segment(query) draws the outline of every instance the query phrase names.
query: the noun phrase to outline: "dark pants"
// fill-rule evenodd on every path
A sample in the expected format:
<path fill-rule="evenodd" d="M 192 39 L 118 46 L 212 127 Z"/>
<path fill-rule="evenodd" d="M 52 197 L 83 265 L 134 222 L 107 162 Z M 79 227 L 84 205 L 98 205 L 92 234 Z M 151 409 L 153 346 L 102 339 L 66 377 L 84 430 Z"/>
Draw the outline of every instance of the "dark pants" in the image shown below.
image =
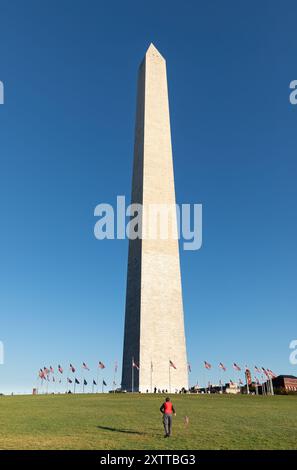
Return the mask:
<path fill-rule="evenodd" d="M 169 436 L 171 435 L 172 427 L 172 414 L 164 414 L 163 417 L 163 422 L 164 426 L 165 434 Z"/>

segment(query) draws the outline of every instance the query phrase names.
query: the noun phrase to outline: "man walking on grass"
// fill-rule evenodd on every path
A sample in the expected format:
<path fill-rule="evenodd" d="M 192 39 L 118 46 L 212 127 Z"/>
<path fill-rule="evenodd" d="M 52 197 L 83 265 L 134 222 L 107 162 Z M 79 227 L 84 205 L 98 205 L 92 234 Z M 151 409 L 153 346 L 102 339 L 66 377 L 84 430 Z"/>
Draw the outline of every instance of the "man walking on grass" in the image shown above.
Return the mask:
<path fill-rule="evenodd" d="M 160 410 L 163 415 L 163 421 L 165 433 L 164 437 L 166 438 L 171 436 L 172 428 L 172 415 L 173 413 L 176 417 L 176 413 L 171 401 L 169 397 L 167 397 L 164 403 L 161 405 Z"/>

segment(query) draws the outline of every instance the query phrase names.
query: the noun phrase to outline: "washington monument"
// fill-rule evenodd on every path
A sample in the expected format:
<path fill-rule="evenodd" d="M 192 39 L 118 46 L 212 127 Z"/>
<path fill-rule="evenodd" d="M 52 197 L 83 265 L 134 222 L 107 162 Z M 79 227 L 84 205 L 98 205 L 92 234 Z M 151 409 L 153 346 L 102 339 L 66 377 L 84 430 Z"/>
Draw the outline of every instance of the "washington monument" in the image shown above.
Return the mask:
<path fill-rule="evenodd" d="M 188 387 L 188 371 L 186 351 L 179 253 L 177 234 L 177 219 L 175 209 L 169 217 L 171 231 L 166 239 L 159 237 L 140 237 L 129 241 L 124 343 L 122 381 L 121 388 L 129 391 L 152 392 L 154 388 L 171 392 Z M 151 43 L 139 68 L 135 133 L 133 176 L 132 183 L 132 203 L 142 204 L 143 209 L 141 229 L 143 235 L 148 229 L 145 214 L 150 205 L 164 205 L 172 207 L 175 203 L 175 195 L 166 68 L 166 62 L 158 50 Z"/>

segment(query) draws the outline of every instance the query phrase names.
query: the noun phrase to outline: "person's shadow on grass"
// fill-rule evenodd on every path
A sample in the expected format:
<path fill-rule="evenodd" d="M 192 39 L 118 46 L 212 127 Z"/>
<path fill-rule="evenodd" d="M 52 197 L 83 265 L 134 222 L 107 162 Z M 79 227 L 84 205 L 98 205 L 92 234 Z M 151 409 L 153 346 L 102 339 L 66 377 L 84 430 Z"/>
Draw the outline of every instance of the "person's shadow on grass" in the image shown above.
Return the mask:
<path fill-rule="evenodd" d="M 117 432 L 131 434 L 141 435 L 145 435 L 145 433 L 144 432 L 140 432 L 127 429 L 120 429 L 111 427 L 103 426 L 98 425 L 97 428 L 103 430 L 105 430 L 113 432 Z"/>

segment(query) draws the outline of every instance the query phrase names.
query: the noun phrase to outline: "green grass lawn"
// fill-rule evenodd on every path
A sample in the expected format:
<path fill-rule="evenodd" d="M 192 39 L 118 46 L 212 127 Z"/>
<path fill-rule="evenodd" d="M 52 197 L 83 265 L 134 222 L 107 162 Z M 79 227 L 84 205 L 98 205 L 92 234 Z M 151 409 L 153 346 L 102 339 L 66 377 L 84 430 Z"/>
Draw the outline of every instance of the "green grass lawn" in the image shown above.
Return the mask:
<path fill-rule="evenodd" d="M 0 397 L 0 449 L 170 449 L 297 449 L 297 397 L 291 396 L 258 397 L 254 396 L 186 395 L 171 396 L 178 414 L 173 423 L 173 436 L 169 439 L 164 439 L 161 417 L 159 410 L 163 397 L 159 395 L 100 394 L 96 395 L 52 395 Z M 189 416 L 189 425 L 185 426 L 184 416 Z"/>

